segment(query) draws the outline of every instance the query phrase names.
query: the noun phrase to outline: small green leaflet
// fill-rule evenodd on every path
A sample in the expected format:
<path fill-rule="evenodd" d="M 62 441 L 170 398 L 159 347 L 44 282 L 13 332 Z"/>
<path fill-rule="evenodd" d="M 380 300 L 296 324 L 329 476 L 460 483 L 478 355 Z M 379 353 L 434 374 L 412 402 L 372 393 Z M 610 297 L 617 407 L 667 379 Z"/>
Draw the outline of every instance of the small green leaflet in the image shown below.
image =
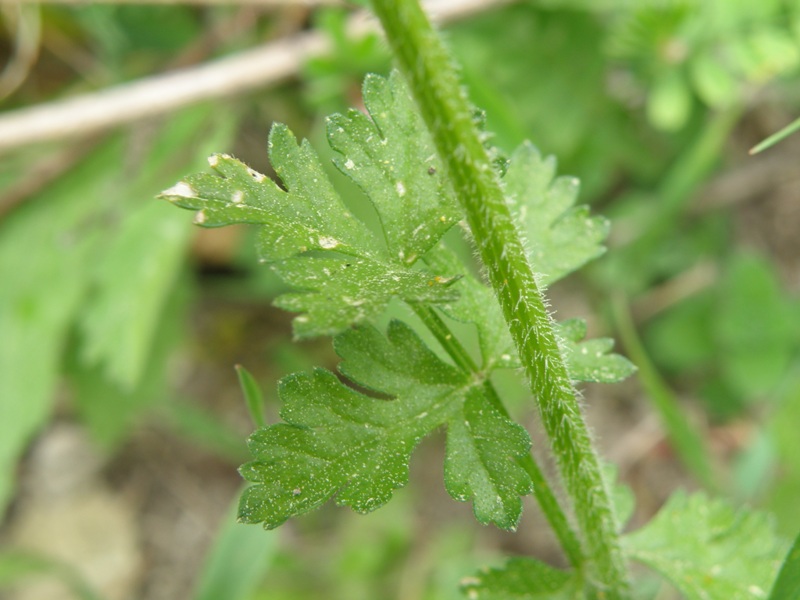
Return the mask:
<path fill-rule="evenodd" d="M 365 395 L 343 384 L 333 373 L 322 369 L 289 376 L 279 386 L 284 423 L 260 429 L 250 439 L 250 448 L 255 460 L 240 468 L 244 478 L 256 484 L 245 491 L 240 504 L 240 520 L 251 523 L 263 522 L 266 528 L 274 528 L 289 518 L 312 510 L 334 497 L 338 505 L 347 505 L 359 512 L 369 512 L 385 504 L 397 489 L 407 484 L 409 458 L 418 441 L 442 425 L 447 425 L 447 446 L 445 462 L 445 484 L 451 496 L 462 501 L 473 500 L 475 516 L 480 523 L 494 523 L 507 530 L 517 527 L 522 507 L 520 496 L 533 492 L 529 477 L 515 460 L 529 452 L 530 438 L 523 428 L 499 414 L 482 393 L 482 382 L 440 361 L 406 324 L 393 320 L 386 337 L 370 326 L 347 331 L 334 339 L 337 352 L 342 357 L 341 372 L 356 384 L 380 394 L 380 398 Z"/>
<path fill-rule="evenodd" d="M 766 514 L 732 507 L 723 500 L 710 499 L 701 493 L 689 496 L 683 493 L 676 493 L 653 519 L 643 528 L 623 538 L 624 547 L 630 558 L 648 565 L 668 579 L 689 600 L 754 600 L 766 598 L 787 548 L 775 537 L 773 525 Z"/>
<path fill-rule="evenodd" d="M 380 315 L 392 297 L 398 296 L 411 303 L 422 302 L 434 303 L 455 299 L 457 293 L 448 287 L 456 278 L 446 278 L 411 269 L 392 269 L 380 262 L 360 259 L 322 258 L 310 259 L 304 257 L 278 262 L 272 267 L 285 281 L 294 287 L 313 291 L 286 293 L 275 301 L 276 306 L 291 311 L 304 313 L 295 318 L 293 325 L 295 334 L 301 337 L 317 335 L 334 335 L 352 324 L 359 323 Z"/>
<path fill-rule="evenodd" d="M 478 330 L 483 361 L 483 368 L 489 370 L 496 368 L 519 368 L 520 364 L 501 311 L 490 289 L 470 275 L 464 275 L 453 288 L 460 293 L 458 302 L 441 304 L 441 308 L 448 316 L 463 322 L 474 322 Z M 621 381 L 636 371 L 635 366 L 623 356 L 610 352 L 613 346 L 613 339 L 603 338 L 581 341 L 585 337 L 587 328 L 585 320 L 579 319 L 570 319 L 556 325 L 560 346 L 574 381 L 612 383 Z M 454 253 L 441 246 L 425 257 L 431 269 L 453 272 L 460 264 Z"/>
<path fill-rule="evenodd" d="M 334 115 L 328 118 L 328 137 L 332 148 L 342 155 L 333 161 L 340 171 L 352 179 L 372 201 L 379 214 L 391 257 L 409 266 L 435 245 L 446 231 L 462 217 L 444 177 L 431 139 L 398 73 L 394 72 L 388 80 L 374 75 L 367 75 L 364 83 L 363 98 L 372 120 L 359 111 L 351 109 L 346 116 Z"/>
<path fill-rule="evenodd" d="M 484 371 L 496 368 L 519 368 L 519 360 L 501 310 L 492 290 L 467 272 L 453 287 L 459 294 L 457 302 L 446 302 L 440 306 L 443 312 L 453 319 L 466 323 L 474 323 L 477 327 Z M 436 249 L 426 255 L 425 262 L 433 271 L 451 272 L 454 268 L 464 272 L 465 267 L 456 254 L 444 244 L 440 244 Z"/>
<path fill-rule="evenodd" d="M 568 366 L 571 378 L 576 381 L 607 383 L 615 383 L 623 380 L 635 372 L 636 368 L 628 359 L 620 355 L 610 352 L 615 342 L 610 338 L 598 338 L 581 342 L 587 331 L 587 325 L 584 319 L 575 318 L 566 320 L 557 324 L 557 332 L 559 336 L 559 343 Z"/>
<path fill-rule="evenodd" d="M 588 206 L 574 206 L 579 188 L 578 179 L 571 177 L 555 177 L 556 162 L 553 156 L 543 159 L 532 143 L 526 142 L 518 147 L 511 156 L 509 167 L 503 180 L 507 202 L 528 244 L 528 256 L 534 271 L 539 272 L 543 285 L 548 285 L 562 278 L 603 253 L 606 249 L 601 245 L 609 233 L 609 223 L 604 217 L 590 216 Z"/>
<path fill-rule="evenodd" d="M 208 228 L 241 222 L 259 226 L 259 253 L 285 281 L 301 291 L 277 298 L 276 305 L 302 314 L 295 319 L 294 327 L 296 336 L 332 335 L 379 315 L 394 296 L 411 303 L 453 301 L 457 296 L 450 286 L 457 278 L 449 274 L 424 272 L 414 266 L 421 254 L 429 250 L 458 219 L 456 204 L 437 171 L 441 171 L 429 136 L 397 74 L 388 79 L 372 76 L 365 79 L 364 98 L 372 120 L 357 111 L 329 118 L 329 143 L 343 155 L 335 161 L 339 169 L 365 190 L 381 219 L 384 242 L 346 208 L 307 141 L 299 144 L 286 126 L 276 123 L 269 136 L 270 162 L 287 190 L 227 154 L 213 155 L 208 161 L 217 174 L 193 174 L 162 193 L 162 197 L 183 208 L 197 210 L 195 222 Z"/>
<path fill-rule="evenodd" d="M 530 143 L 523 143 L 512 155 L 503 181 L 509 205 L 520 227 L 528 237 L 529 259 L 535 271 L 542 273 L 542 282 L 548 284 L 559 280 L 604 252 L 603 242 L 608 233 L 608 222 L 602 217 L 590 216 L 586 206 L 573 207 L 578 191 L 577 179 L 566 177 L 555 178 L 555 160 L 551 157 L 544 159 Z M 459 321 L 475 323 L 478 330 L 484 369 L 520 367 L 519 361 L 501 311 L 492 291 L 474 277 L 465 274 L 453 287 L 460 293 L 456 303 L 446 302 L 439 306 L 449 316 Z M 633 373 L 636 369 L 626 358 L 610 352 L 614 343 L 609 337 L 581 342 L 586 334 L 586 322 L 580 319 L 572 319 L 556 325 L 560 344 L 574 381 L 611 383 L 621 381 Z M 457 256 L 442 244 L 426 256 L 425 260 L 431 270 L 443 272 L 463 272 L 464 268 Z"/>
<path fill-rule="evenodd" d="M 561 571 L 531 558 L 518 557 L 508 560 L 503 568 L 486 570 L 472 577 L 465 578 L 461 583 L 461 590 L 469 600 L 580 600 L 585 598 L 582 582 L 574 571 Z"/>

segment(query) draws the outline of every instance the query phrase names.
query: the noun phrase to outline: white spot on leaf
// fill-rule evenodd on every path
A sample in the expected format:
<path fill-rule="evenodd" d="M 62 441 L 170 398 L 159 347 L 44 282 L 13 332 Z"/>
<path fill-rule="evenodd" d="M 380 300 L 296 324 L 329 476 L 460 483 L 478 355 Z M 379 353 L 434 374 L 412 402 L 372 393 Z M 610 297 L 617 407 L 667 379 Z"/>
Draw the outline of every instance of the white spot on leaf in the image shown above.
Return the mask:
<path fill-rule="evenodd" d="M 337 247 L 341 243 L 336 239 L 329 236 L 322 236 L 318 239 L 318 243 L 321 248 L 328 249 L 332 249 Z"/>
<path fill-rule="evenodd" d="M 251 175 L 256 182 L 262 182 L 266 179 L 265 175 L 249 167 L 247 169 L 249 174 Z"/>
<path fill-rule="evenodd" d="M 190 198 L 196 198 L 197 196 L 196 192 L 188 183 L 184 182 L 178 182 L 173 186 L 163 192 L 163 195 L 168 196 L 176 196 Z"/>
<path fill-rule="evenodd" d="M 235 204 L 240 204 L 243 202 L 244 198 L 244 192 L 241 190 L 236 190 L 233 195 L 232 198 L 232 202 Z"/>
<path fill-rule="evenodd" d="M 356 166 L 355 165 L 351 158 L 350 160 L 349 157 L 345 163 L 345 168 L 349 170 L 354 168 Z"/>

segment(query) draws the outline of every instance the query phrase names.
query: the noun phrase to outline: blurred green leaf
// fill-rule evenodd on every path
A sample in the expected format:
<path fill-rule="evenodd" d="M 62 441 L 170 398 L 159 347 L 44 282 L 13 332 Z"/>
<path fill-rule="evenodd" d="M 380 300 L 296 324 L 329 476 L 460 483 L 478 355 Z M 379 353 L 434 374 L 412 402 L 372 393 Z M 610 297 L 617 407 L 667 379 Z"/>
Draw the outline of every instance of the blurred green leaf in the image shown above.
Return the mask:
<path fill-rule="evenodd" d="M 127 409 L 139 404 L 137 389 L 158 335 L 157 325 L 174 286 L 188 238 L 186 227 L 152 201 L 152 195 L 186 165 L 185 147 L 193 135 L 204 134 L 207 144 L 217 145 L 230 132 L 231 118 L 220 117 L 209 127 L 210 106 L 191 109 L 175 116 L 157 139 L 156 149 L 143 162 L 139 176 L 129 174 L 129 150 L 121 136 L 104 143 L 77 166 L 36 197 L 30 199 L 0 225 L 0 272 L 5 280 L 0 293 L 0 398 L 0 506 L 4 506 L 12 489 L 14 465 L 31 436 L 47 420 L 65 351 L 81 355 L 67 344 L 76 320 L 84 333 L 89 361 L 104 364 L 108 382 L 83 380 L 97 391 L 129 393 Z M 93 425 L 109 424 L 108 442 L 118 434 L 124 409 L 114 416 L 111 407 L 77 401 L 83 410 L 100 409 L 97 415 L 84 414 Z M 196 144 L 196 151 L 205 153 L 207 146 Z M 197 154 L 188 154 L 189 160 L 197 161 Z M 103 400 L 113 403 L 115 394 Z"/>
<path fill-rule="evenodd" d="M 647 525 L 623 538 L 623 545 L 630 557 L 653 568 L 670 581 L 689 600 L 705 600 L 709 598 L 724 598 L 728 600 L 751 600 L 755 598 L 766 597 L 785 551 L 785 545 L 776 536 L 772 522 L 766 514 L 744 509 L 736 509 L 723 500 L 713 500 L 700 493 L 689 495 L 678 491 Z"/>
<path fill-rule="evenodd" d="M 800 378 L 795 365 L 788 388 L 780 397 L 775 412 L 770 416 L 767 426 L 767 431 L 777 456 L 777 462 L 772 484 L 766 497 L 766 504 L 775 515 L 782 531 L 791 531 L 800 530 L 800 513 L 797 509 L 797 500 L 800 496 L 800 438 L 797 434 L 797 425 L 800 421 Z"/>
<path fill-rule="evenodd" d="M 714 293 L 706 291 L 683 300 L 657 316 L 648 324 L 643 336 L 651 356 L 663 371 L 674 373 L 702 371 L 707 370 L 709 366 L 718 356 L 712 331 L 708 325 L 712 322 L 716 314 L 716 299 Z"/>
<path fill-rule="evenodd" d="M 262 428 L 266 426 L 263 397 L 260 387 L 255 379 L 245 368 L 240 365 L 236 365 L 236 369 L 239 381 L 249 413 L 257 428 Z"/>
<path fill-rule="evenodd" d="M 267 533 L 257 528 L 249 527 L 236 520 L 237 502 L 233 502 L 223 518 L 214 543 L 206 557 L 194 592 L 192 596 L 193 600 L 248 600 L 272 565 L 279 541 L 278 533 Z"/>
<path fill-rule="evenodd" d="M 618 480 L 618 469 L 616 465 L 607 462 L 603 466 L 603 474 L 612 495 L 612 501 L 619 525 L 619 531 L 622 532 L 626 525 L 633 515 L 636 507 L 636 497 L 631 487 Z"/>
<path fill-rule="evenodd" d="M 179 51 L 191 43 L 201 33 L 202 22 L 190 6 L 150 6 L 85 4 L 71 9 L 69 15 L 81 27 L 97 62 L 96 68 L 101 68 L 104 76 L 110 75 L 116 81 L 128 79 L 133 75 L 142 74 L 145 68 L 155 63 L 160 66 L 166 56 Z"/>
<path fill-rule="evenodd" d="M 114 210 L 106 246 L 100 256 L 85 267 L 94 271 L 94 292 L 82 309 L 81 327 L 85 337 L 84 358 L 88 364 L 102 364 L 110 380 L 129 393 L 139 384 L 154 338 L 158 335 L 157 324 L 181 270 L 191 231 L 180 214 L 152 199 L 156 192 L 187 168 L 195 168 L 204 163 L 212 148 L 226 145 L 232 133 L 233 116 L 219 116 L 208 106 L 199 106 L 174 115 L 151 142 L 153 150 L 139 167 L 137 177 L 122 188 L 116 187 L 107 191 L 114 194 Z M 127 174 L 118 171 L 117 178 L 122 179 Z M 186 153 L 187 146 L 194 149 Z"/>
<path fill-rule="evenodd" d="M 65 368 L 70 382 L 74 405 L 81 422 L 86 426 L 94 441 L 107 449 L 112 448 L 124 440 L 130 432 L 132 424 L 148 409 L 165 402 L 170 395 L 166 390 L 168 368 L 172 354 L 184 336 L 184 318 L 188 303 L 186 281 L 174 286 L 166 303 L 160 312 L 156 334 L 147 350 L 147 359 L 140 377 L 133 388 L 122 388 L 119 383 L 109 378 L 101 365 L 86 365 L 77 353 L 68 353 L 65 359 Z"/>
<path fill-rule="evenodd" d="M 798 327 L 793 304 L 782 289 L 773 267 L 767 260 L 752 254 L 739 254 L 732 259 L 720 287 L 720 303 L 713 326 L 723 378 L 728 385 L 746 398 L 753 398 L 770 392 L 785 374 L 798 338 Z"/>
<path fill-rule="evenodd" d="M 84 335 L 84 360 L 89 364 L 101 363 L 108 378 L 126 392 L 131 392 L 139 383 L 144 372 L 154 339 L 158 335 L 157 324 L 181 268 L 191 230 L 176 211 L 162 211 L 165 207 L 145 197 L 139 200 L 140 206 L 132 208 L 100 257 L 86 265 L 87 269 L 98 268 L 93 281 L 95 292 L 83 307 L 81 323 Z M 158 190 L 160 186 L 156 183 L 153 189 Z"/>
<path fill-rule="evenodd" d="M 692 82 L 700 97 L 708 106 L 716 108 L 727 106 L 737 101 L 740 91 L 734 76 L 721 64 L 708 54 L 704 53 L 691 58 L 690 67 L 690 74 Z"/>
<path fill-rule="evenodd" d="M 783 28 L 765 24 L 759 27 L 746 38 L 754 63 L 749 65 L 750 77 L 760 83 L 796 69 L 800 61 L 800 49 L 796 40 Z"/>
<path fill-rule="evenodd" d="M 54 396 L 62 354 L 67 345 L 68 333 L 91 283 L 91 266 L 103 246 L 105 232 L 92 225 L 97 213 L 98 194 L 117 186 L 116 170 L 121 161 L 122 139 L 116 138 L 101 146 L 84 161 L 38 196 L 29 200 L 0 224 L 0 273 L 4 282 L 0 289 L 0 403 L 0 511 L 4 508 L 13 490 L 13 476 L 16 464 L 29 440 L 48 419 Z"/>
<path fill-rule="evenodd" d="M 615 324 L 626 349 L 632 360 L 639 370 L 639 377 L 646 391 L 651 404 L 658 414 L 671 443 L 675 448 L 682 461 L 691 471 L 694 476 L 709 490 L 714 490 L 716 486 L 716 477 L 705 441 L 701 434 L 684 413 L 677 398 L 653 364 L 640 340 L 624 295 L 618 294 L 614 297 L 612 304 Z"/>
<path fill-rule="evenodd" d="M 598 2 L 592 2 L 588 11 L 576 10 L 560 0 L 554 6 L 544 7 L 542 2 L 530 3 L 522 2 L 485 13 L 447 28 L 448 40 L 463 69 L 463 76 L 473 102 L 487 112 L 487 130 L 493 133 L 492 143 L 510 152 L 527 138 L 532 139 L 543 152 L 555 154 L 566 171 L 580 174 L 583 187 L 590 202 L 602 190 L 613 184 L 615 172 L 622 167 L 627 172 L 645 173 L 657 164 L 652 143 L 643 144 L 642 129 L 631 115 L 630 108 L 619 104 L 612 95 L 597 92 L 616 86 L 618 79 L 615 67 L 601 50 L 609 33 L 606 23 L 591 12 Z M 574 65 L 580 65 L 580 77 L 575 77 Z"/>
<path fill-rule="evenodd" d="M 381 43 L 376 33 L 370 32 L 356 37 L 349 33 L 347 25 L 350 11 L 335 8 L 317 10 L 314 15 L 314 25 L 317 30 L 325 33 L 332 42 L 333 47 L 330 52 L 323 56 L 313 58 L 304 66 L 305 86 L 304 94 L 316 110 L 324 114 L 344 109 L 352 103 L 352 98 L 358 91 L 365 76 L 369 73 L 387 73 L 390 67 L 390 58 L 386 47 Z"/>
<path fill-rule="evenodd" d="M 800 534 L 796 537 L 792 547 L 787 554 L 769 597 L 769 600 L 792 600 L 800 597 Z"/>
<path fill-rule="evenodd" d="M 683 127 L 689 118 L 692 102 L 691 94 L 682 75 L 678 70 L 670 69 L 661 75 L 655 82 L 648 96 L 647 105 L 647 116 L 655 127 L 667 131 L 674 131 Z"/>
<path fill-rule="evenodd" d="M 221 420 L 219 415 L 204 408 L 199 408 L 187 401 L 178 400 L 158 405 L 153 412 L 156 422 L 161 425 L 167 424 L 171 431 L 196 445 L 209 451 L 234 463 L 239 463 L 248 457 L 246 445 L 240 434 Z"/>
<path fill-rule="evenodd" d="M 519 557 L 508 560 L 504 567 L 491 569 L 462 580 L 462 593 L 471 600 L 577 600 L 583 596 L 583 584 L 580 578 L 573 572 L 558 570 L 534 559 Z"/>
<path fill-rule="evenodd" d="M 44 556 L 18 551 L 5 551 L 0 554 L 0 588 L 18 588 L 27 580 L 35 580 L 55 578 L 63 582 L 76 598 L 83 600 L 102 600 L 74 568 L 60 561 Z"/>

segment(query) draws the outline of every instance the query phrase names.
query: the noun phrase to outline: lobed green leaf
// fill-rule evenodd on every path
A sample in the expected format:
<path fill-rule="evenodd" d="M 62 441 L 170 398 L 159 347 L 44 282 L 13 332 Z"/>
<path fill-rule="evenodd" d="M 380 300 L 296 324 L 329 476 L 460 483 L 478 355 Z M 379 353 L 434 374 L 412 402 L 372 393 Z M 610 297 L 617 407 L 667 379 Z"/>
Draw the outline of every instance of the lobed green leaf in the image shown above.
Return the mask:
<path fill-rule="evenodd" d="M 333 161 L 340 171 L 352 179 L 371 200 L 380 217 L 391 257 L 404 264 L 412 264 L 435 245 L 446 231 L 460 219 L 460 213 L 446 179 L 431 138 L 399 74 L 395 72 L 387 79 L 373 75 L 366 76 L 363 88 L 364 103 L 371 118 L 356 110 L 351 110 L 345 115 L 334 115 L 328 118 L 328 137 L 332 148 L 342 155 Z"/>
<path fill-rule="evenodd" d="M 379 315 L 394 296 L 412 303 L 454 301 L 456 294 L 449 286 L 455 279 L 450 274 L 422 272 L 413 266 L 459 218 L 452 195 L 440 173 L 432 142 L 398 75 L 387 79 L 371 75 L 365 82 L 364 97 L 371 119 L 358 111 L 330 117 L 328 125 L 330 145 L 341 155 L 334 161 L 341 171 L 362 187 L 376 208 L 383 228 L 385 243 L 350 212 L 324 171 L 321 162 L 306 140 L 299 144 L 286 126 L 276 123 L 269 136 L 270 161 L 286 189 L 227 154 L 212 155 L 208 161 L 216 174 L 193 174 L 160 195 L 182 208 L 198 211 L 194 222 L 207 228 L 242 222 L 259 226 L 259 255 L 287 282 L 301 291 L 278 298 L 276 305 L 302 314 L 294 320 L 295 334 L 301 337 L 334 334 Z"/>
<path fill-rule="evenodd" d="M 425 260 L 431 270 L 446 272 L 465 272 L 453 287 L 458 294 L 458 302 L 444 302 L 440 307 L 450 318 L 466 323 L 474 323 L 477 328 L 484 370 L 488 371 L 497 368 L 516 368 L 520 366 L 516 351 L 501 311 L 492 290 L 466 271 L 463 264 L 452 250 L 441 244 L 436 249 L 426 255 Z"/>
<path fill-rule="evenodd" d="M 684 493 L 676 493 L 653 519 L 643 528 L 623 538 L 624 547 L 630 557 L 648 565 L 665 577 L 690 600 L 703 600 L 722 598 L 729 600 L 749 600 L 766 597 L 780 565 L 785 548 L 775 535 L 773 526 L 767 514 L 734 508 L 723 500 L 711 499 L 701 493 L 689 496 Z"/>
<path fill-rule="evenodd" d="M 610 383 L 620 382 L 635 372 L 636 368 L 628 359 L 620 355 L 610 352 L 614 345 L 613 338 L 599 338 L 580 342 L 586 334 L 587 327 L 584 319 L 569 319 L 557 324 L 557 330 L 560 337 L 560 344 L 562 352 L 569 368 L 570 376 L 575 381 Z"/>
<path fill-rule="evenodd" d="M 449 316 L 463 322 L 474 322 L 478 331 L 484 369 L 520 367 L 518 358 L 498 305 L 491 290 L 471 275 L 466 274 L 453 286 L 458 295 L 458 302 L 444 302 L 440 307 Z M 615 343 L 609 337 L 582 341 L 586 333 L 586 322 L 581 319 L 570 319 L 557 324 L 560 348 L 569 367 L 571 378 L 575 381 L 612 383 L 621 381 L 635 372 L 637 368 L 626 358 L 610 351 Z M 456 271 L 460 263 L 453 252 L 443 247 L 438 247 L 435 251 L 426 256 L 426 261 L 432 270 Z"/>
<path fill-rule="evenodd" d="M 525 142 L 516 149 L 511 157 L 509 167 L 503 180 L 506 199 L 512 214 L 527 241 L 527 250 L 530 262 L 539 271 L 542 284 L 548 285 L 562 278 L 603 253 L 606 249 L 601 245 L 609 233 L 609 223 L 604 217 L 590 216 L 588 206 L 573 207 L 580 187 L 578 180 L 572 177 L 555 177 L 556 165 L 554 157 L 542 158 L 537 149 L 529 142 Z"/>
<path fill-rule="evenodd" d="M 528 235 L 528 250 L 531 262 L 546 274 L 540 276 L 545 283 L 553 283 L 604 252 L 602 244 L 608 232 L 608 222 L 601 217 L 590 217 L 587 207 L 573 207 L 578 191 L 577 179 L 564 177 L 555 178 L 555 160 L 551 157 L 544 160 L 533 146 L 526 142 L 513 153 L 504 179 L 506 198 L 519 227 Z M 501 311 L 491 290 L 476 278 L 466 274 L 453 286 L 459 295 L 458 302 L 453 303 L 446 301 L 440 306 L 447 315 L 462 322 L 473 322 L 478 330 L 484 369 L 520 367 L 519 361 Z M 586 323 L 575 318 L 558 325 L 561 350 L 569 366 L 571 378 L 576 381 L 599 382 L 618 382 L 632 374 L 636 369 L 625 357 L 610 352 L 614 341 L 604 338 L 580 342 L 586 334 Z M 441 245 L 424 258 L 430 269 L 445 272 L 457 272 L 465 268 L 452 251 Z"/>
<path fill-rule="evenodd" d="M 317 368 L 311 375 L 301 374 L 290 376 L 281 382 L 279 393 L 285 404 L 281 414 L 286 422 L 259 430 L 249 439 L 249 448 L 257 460 L 241 467 L 244 479 L 261 484 L 245 489 L 240 506 L 240 518 L 248 522 L 264 522 L 267 528 L 275 527 L 290 517 L 316 508 L 338 493 L 337 503 L 365 513 L 378 508 L 390 499 L 395 489 L 404 486 L 408 479 L 408 460 L 415 445 L 434 424 L 432 416 L 424 415 L 426 406 L 370 398 L 341 384 L 334 374 Z"/>
<path fill-rule="evenodd" d="M 240 507 L 240 518 L 248 523 L 264 522 L 266 528 L 276 527 L 290 517 L 312 510 L 335 496 L 337 503 L 366 513 L 388 502 L 395 490 L 407 484 L 409 456 L 422 437 L 447 424 L 446 486 L 452 497 L 464 501 L 472 499 L 477 520 L 509 529 L 517 526 L 522 508 L 519 496 L 533 491 L 528 475 L 515 461 L 527 453 L 531 443 L 525 430 L 498 413 L 482 394 L 481 382 L 440 360 L 408 326 L 394 320 L 385 336 L 370 326 L 353 329 L 335 338 L 336 349 L 343 359 L 341 371 L 354 382 L 385 397 L 372 397 L 346 386 L 333 374 L 320 368 L 309 374 L 295 374 L 283 380 L 278 391 L 284 404 L 281 415 L 285 422 L 258 430 L 250 439 L 250 448 L 255 460 L 243 466 L 240 473 L 248 480 L 257 484 L 245 490 Z"/>
<path fill-rule="evenodd" d="M 333 335 L 344 330 L 352 324 L 368 321 L 380 315 L 393 297 L 399 297 L 410 303 L 425 302 L 435 303 L 455 300 L 458 294 L 450 285 L 459 278 L 435 276 L 425 272 L 390 266 L 376 260 L 341 257 L 319 257 L 304 256 L 279 262 L 272 266 L 276 272 L 284 281 L 303 291 L 281 295 L 275 302 L 276 306 L 290 311 L 304 313 L 294 319 L 294 333 L 300 337 L 316 335 Z"/>
<path fill-rule="evenodd" d="M 209 165 L 219 176 L 205 173 L 191 175 L 160 195 L 182 208 L 198 210 L 194 223 L 208 228 L 238 223 L 259 225 L 259 251 L 263 261 L 272 262 L 302 254 L 314 250 L 329 251 L 358 256 L 371 256 L 381 248 L 369 229 L 352 215 L 336 193 L 314 151 L 306 141 L 298 145 L 292 133 L 285 125 L 275 123 L 269 137 L 269 153 L 272 165 L 289 191 L 283 191 L 275 182 L 227 154 L 214 154 L 209 159 Z"/>
<path fill-rule="evenodd" d="M 531 479 L 515 459 L 529 453 L 531 442 L 527 431 L 501 414 L 487 399 L 480 388 L 470 388 L 461 409 L 448 423 L 445 468 L 445 480 L 448 493 L 454 498 L 461 501 L 474 500 L 474 513 L 478 521 L 484 524 L 492 522 L 505 529 L 515 529 L 522 510 L 521 496 L 531 494 L 533 490 Z"/>

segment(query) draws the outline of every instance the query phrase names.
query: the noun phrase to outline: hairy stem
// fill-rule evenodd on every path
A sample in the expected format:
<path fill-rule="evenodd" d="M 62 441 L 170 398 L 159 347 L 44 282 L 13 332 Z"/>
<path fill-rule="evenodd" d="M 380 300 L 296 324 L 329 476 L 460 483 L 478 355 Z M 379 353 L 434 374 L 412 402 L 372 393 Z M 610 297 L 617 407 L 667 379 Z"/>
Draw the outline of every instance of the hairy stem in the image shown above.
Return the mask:
<path fill-rule="evenodd" d="M 617 535 L 617 524 L 606 485 L 565 364 L 559 349 L 549 314 L 503 195 L 499 180 L 472 119 L 473 112 L 459 84 L 456 72 L 445 49 L 416 0 L 372 0 L 372 4 L 434 140 L 465 214 L 486 269 L 537 400 L 544 427 L 548 434 L 587 549 L 588 562 L 581 569 L 606 599 L 621 599 L 629 597 L 628 578 Z"/>
<path fill-rule="evenodd" d="M 575 568 L 580 568 L 584 560 L 579 541 L 569 523 L 565 514 L 561 509 L 553 491 L 543 472 L 533 456 L 529 452 L 519 463 L 531 478 L 534 488 L 534 494 L 545 516 L 559 541 L 568 560 Z M 468 373 L 478 373 L 478 367 L 464 347 L 432 307 L 417 304 L 412 306 L 417 315 L 434 335 L 459 368 Z M 511 417 L 491 381 L 486 379 L 483 385 L 487 398 L 498 411 L 506 417 Z"/>

